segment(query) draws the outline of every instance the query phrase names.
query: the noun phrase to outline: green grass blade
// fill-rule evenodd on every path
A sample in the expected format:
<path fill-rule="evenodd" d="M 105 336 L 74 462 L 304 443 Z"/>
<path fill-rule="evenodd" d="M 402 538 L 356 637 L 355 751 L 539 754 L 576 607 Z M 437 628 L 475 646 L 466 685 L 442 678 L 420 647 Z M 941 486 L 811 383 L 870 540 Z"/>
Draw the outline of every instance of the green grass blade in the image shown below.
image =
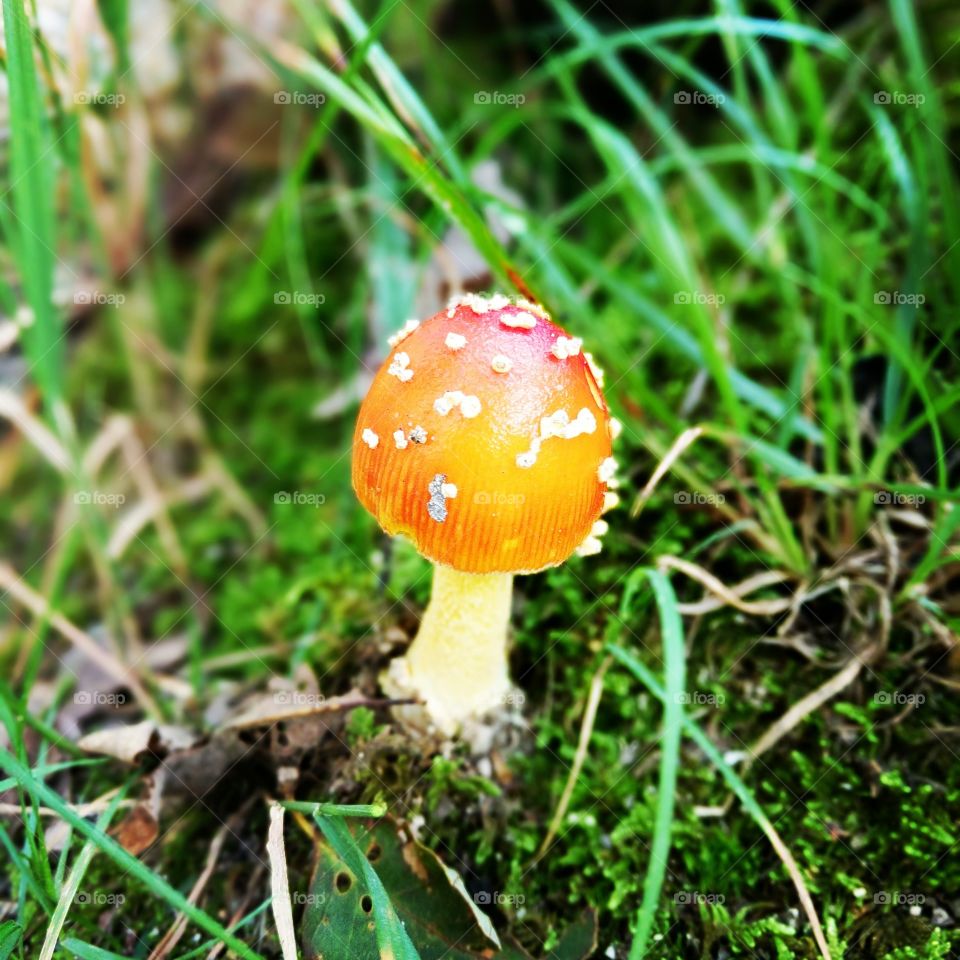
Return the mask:
<path fill-rule="evenodd" d="M 50 960 L 53 956 L 61 932 L 84 876 L 98 849 L 96 842 L 91 837 L 83 846 L 72 867 L 66 882 L 61 889 L 58 901 L 50 920 L 42 949 L 39 956 L 41 960 Z M 108 807 L 97 820 L 96 829 L 101 832 L 107 829 L 125 794 L 126 790 L 122 789 L 116 793 Z"/>
<path fill-rule="evenodd" d="M 385 803 L 364 804 L 341 804 L 317 802 L 291 801 L 278 801 L 285 809 L 315 816 L 350 816 L 372 818 L 378 818 L 384 816 L 388 810 Z"/>
<path fill-rule="evenodd" d="M 88 943 L 72 938 L 66 938 L 62 944 L 63 948 L 71 952 L 80 960 L 124 960 L 123 956 Z"/>
<path fill-rule="evenodd" d="M 871 116 L 892 176 L 898 186 L 910 234 L 902 283 L 905 293 L 916 294 L 923 263 L 928 261 L 926 235 L 926 201 L 917 184 L 899 134 L 886 113 L 878 107 L 871 106 Z M 883 413 L 885 425 L 891 425 L 901 407 L 903 380 L 903 371 L 899 361 L 899 350 L 890 354 L 883 395 Z M 912 342 L 918 311 L 916 307 L 908 304 L 900 304 L 896 310 L 895 336 L 908 350 Z"/>
<path fill-rule="evenodd" d="M 60 733 L 50 724 L 35 716 L 28 708 L 23 698 L 18 696 L 0 679 L 0 719 L 7 728 L 12 742 L 16 743 L 21 739 L 14 733 L 21 723 L 37 732 L 48 742 L 80 761 L 86 762 L 90 759 L 77 745 Z M 30 683 L 26 683 L 25 688 L 29 690 Z M 46 621 L 40 624 L 41 629 Z"/>
<path fill-rule="evenodd" d="M 549 72 L 592 60 L 603 51 L 616 52 L 628 48 L 641 48 L 660 40 L 701 38 L 724 34 L 746 38 L 758 38 L 767 37 L 818 50 L 845 61 L 851 59 L 852 53 L 842 39 L 836 35 L 802 24 L 779 20 L 745 17 L 675 18 L 650 26 L 602 35 L 595 31 L 591 34 L 586 31 L 580 36 L 577 48 L 565 53 L 557 53 L 541 70 Z"/>
<path fill-rule="evenodd" d="M 0 767 L 17 781 L 37 802 L 49 807 L 78 832 L 95 843 L 98 849 L 145 886 L 156 896 L 166 901 L 173 909 L 183 913 L 198 926 L 212 935 L 218 937 L 229 947 L 246 960 L 263 960 L 262 956 L 234 936 L 207 913 L 188 901 L 182 894 L 127 851 L 115 840 L 101 831 L 71 809 L 54 790 L 34 777 L 30 770 L 5 750 L 0 749 Z"/>
<path fill-rule="evenodd" d="M 907 58 L 909 81 L 914 91 L 924 97 L 918 106 L 924 121 L 921 125 L 927 150 L 923 153 L 923 160 L 930 165 L 939 195 L 939 205 L 944 221 L 943 229 L 948 248 L 944 254 L 949 268 L 944 271 L 952 289 L 955 307 L 960 297 L 960 245 L 954 242 L 960 234 L 960 210 L 956 177 L 955 155 L 947 145 L 951 140 L 938 86 L 934 81 L 932 72 L 936 64 L 928 66 L 924 54 L 918 26 L 915 5 L 909 0 L 889 0 L 896 31 Z"/>
<path fill-rule="evenodd" d="M 424 154 L 386 105 L 379 101 L 354 77 L 352 85 L 314 58 L 302 51 L 282 63 L 251 36 L 249 41 L 261 50 L 265 59 L 281 73 L 292 74 L 319 90 L 344 109 L 372 134 L 398 165 L 413 180 L 413 186 L 423 192 L 443 213 L 464 230 L 502 283 L 538 300 L 512 263 L 506 251 L 481 215 L 455 183 L 443 173 L 440 166 L 447 158 Z"/>
<path fill-rule="evenodd" d="M 64 949 L 69 951 L 81 960 L 126 960 L 126 957 L 74 938 L 65 938 L 61 944 Z M 177 960 L 191 960 L 196 957 L 206 955 L 220 942 L 217 937 L 206 941 L 186 953 L 179 955 Z M 261 904 L 230 928 L 230 932 L 234 933 L 248 925 L 262 913 L 268 909 L 272 898 L 268 898 L 265 902 Z"/>
<path fill-rule="evenodd" d="M 100 16 L 111 37 L 116 51 L 118 71 L 120 75 L 126 74 L 130 68 L 129 43 L 129 0 L 98 0 Z"/>
<path fill-rule="evenodd" d="M 581 266 L 584 275 L 595 279 L 631 309 L 651 324 L 665 341 L 699 366 L 706 366 L 705 356 L 698 341 L 652 300 L 639 291 L 636 286 L 620 278 L 599 259 L 578 245 L 562 240 L 552 239 L 553 243 Z M 729 372 L 732 388 L 740 399 L 776 420 L 780 420 L 789 413 L 789 404 L 774 392 L 733 367 Z M 807 418 L 797 414 L 791 422 L 794 431 L 805 438 L 822 444 L 823 436 L 819 428 Z M 538 245 L 547 239 L 539 238 Z"/>
<path fill-rule="evenodd" d="M 414 266 L 410 234 L 390 216 L 383 216 L 377 211 L 375 221 L 370 230 L 370 258 L 369 283 L 371 290 L 371 331 L 377 343 L 381 343 L 402 327 L 407 318 L 411 316 L 417 292 L 417 273 Z M 404 182 L 398 177 L 396 168 L 375 142 L 368 138 L 367 158 L 370 171 L 370 190 L 378 211 L 399 208 Z"/>
<path fill-rule="evenodd" d="M 21 886 L 30 893 L 44 912 L 51 913 L 53 909 L 52 901 L 35 875 L 30 863 L 15 846 L 5 827 L 0 823 L 0 844 L 7 854 L 21 878 Z"/>
<path fill-rule="evenodd" d="M 783 150 L 766 144 L 752 142 L 748 144 L 726 144 L 694 149 L 692 154 L 704 165 L 714 165 L 738 163 L 751 164 L 760 164 L 779 171 L 798 173 L 810 178 L 813 185 L 828 187 L 844 199 L 857 206 L 874 219 L 878 228 L 887 227 L 890 218 L 888 209 L 879 203 L 857 184 L 833 169 L 806 155 Z M 650 162 L 651 173 L 659 174 L 679 168 L 679 161 L 674 157 L 668 155 Z"/>
<path fill-rule="evenodd" d="M 797 888 L 801 901 L 814 928 L 814 933 L 824 955 L 830 955 L 806 888 L 798 883 L 799 869 L 794 859 L 784 847 L 778 833 L 750 790 L 706 734 L 691 717 L 684 715 L 683 724 L 686 733 L 704 753 L 723 778 L 732 792 L 737 796 L 744 808 L 766 836 L 782 858 L 786 857 L 786 866 Z M 655 696 L 666 704 L 669 695 L 650 670 L 628 651 L 614 643 L 608 643 L 607 648 L 616 659 L 628 669 Z"/>
<path fill-rule="evenodd" d="M 644 879 L 643 895 L 630 952 L 630 960 L 640 960 L 646 953 L 654 922 L 669 858 L 684 711 L 682 695 L 685 687 L 685 651 L 682 624 L 674 591 L 668 577 L 660 571 L 644 569 L 633 572 L 630 581 L 646 577 L 653 589 L 661 625 L 665 683 L 663 726 L 660 742 L 661 756 L 657 801 L 648 869 Z M 624 591 L 624 599 L 629 598 L 629 582 Z M 621 608 L 622 616 L 630 612 Z"/>
<path fill-rule="evenodd" d="M 666 149 L 682 160 L 689 181 L 711 210 L 721 226 L 743 251 L 751 251 L 753 247 L 753 232 L 744 218 L 737 204 L 733 203 L 709 173 L 696 164 L 686 141 L 675 131 L 675 126 L 628 70 L 613 50 L 605 44 L 602 35 L 577 11 L 565 0 L 551 0 L 566 27 L 579 42 L 588 44 L 595 52 L 596 60 L 627 99 L 645 119 Z"/>
<path fill-rule="evenodd" d="M 0 924 L 0 960 L 8 960 L 20 941 L 23 932 L 21 926 L 14 921 L 7 921 Z"/>
<path fill-rule="evenodd" d="M 798 135 L 796 120 L 784 96 L 782 86 L 772 71 L 763 44 L 747 40 L 744 53 L 737 52 L 737 59 L 745 57 L 752 67 L 758 79 L 766 104 L 768 115 L 781 143 L 789 147 L 796 146 Z M 738 0 L 719 0 L 719 6 L 723 12 L 722 21 L 725 25 L 724 34 L 727 39 L 739 41 L 744 39 L 729 28 L 730 22 L 744 19 Z"/>
<path fill-rule="evenodd" d="M 934 530 L 926 553 L 908 582 L 901 591 L 901 597 L 909 596 L 917 586 L 921 584 L 941 565 L 943 555 L 947 551 L 954 535 L 960 527 L 960 506 L 954 501 L 952 510 L 943 511 Z"/>
<path fill-rule="evenodd" d="M 101 765 L 109 761 L 105 759 L 92 759 L 88 760 L 78 760 L 40 765 L 32 768 L 32 774 L 39 779 L 44 778 L 55 773 L 75 768 Z M 0 793 L 4 792 L 15 787 L 18 781 L 14 778 L 0 779 Z"/>
<path fill-rule="evenodd" d="M 9 156 L 12 203 L 6 231 L 23 287 L 25 298 L 33 313 L 33 321 L 23 332 L 23 344 L 34 376 L 48 404 L 52 406 L 62 397 L 64 350 L 59 320 L 52 304 L 55 256 L 54 169 L 55 156 L 34 62 L 31 29 L 21 0 L 4 0 L 3 15 L 6 43 L 10 133 Z"/>
<path fill-rule="evenodd" d="M 272 903 L 272 897 L 268 897 L 265 901 L 252 910 L 229 929 L 232 934 L 250 924 L 262 913 L 269 909 Z M 195 957 L 206 956 L 219 941 L 215 938 L 206 941 L 178 958 L 178 960 L 191 960 Z"/>
<path fill-rule="evenodd" d="M 420 132 L 436 153 L 440 156 L 456 181 L 463 185 L 468 184 L 468 178 L 457 156 L 440 127 L 418 94 L 379 42 L 370 42 L 370 28 L 348 0 L 332 0 L 331 9 L 344 25 L 355 44 L 369 44 L 366 56 L 386 95 L 400 116 L 405 117 L 409 126 Z"/>
<path fill-rule="evenodd" d="M 62 942 L 61 946 L 83 960 L 127 960 L 122 956 L 74 938 L 65 938 Z M 229 932 L 234 933 L 247 926 L 270 907 L 272 898 L 268 897 L 264 902 L 259 905 L 230 928 Z M 205 956 L 220 942 L 219 938 L 214 938 L 205 941 L 177 958 L 177 960 L 192 960 L 196 957 Z"/>

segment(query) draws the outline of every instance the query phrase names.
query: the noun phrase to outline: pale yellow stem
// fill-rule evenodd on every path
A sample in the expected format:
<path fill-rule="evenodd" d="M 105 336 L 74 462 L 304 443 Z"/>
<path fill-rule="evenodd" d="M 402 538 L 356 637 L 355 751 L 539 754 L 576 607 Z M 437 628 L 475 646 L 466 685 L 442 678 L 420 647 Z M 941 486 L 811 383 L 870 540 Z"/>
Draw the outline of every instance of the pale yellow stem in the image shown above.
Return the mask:
<path fill-rule="evenodd" d="M 469 574 L 445 566 L 435 565 L 431 600 L 424 614 L 418 634 L 405 657 L 393 661 L 384 680 L 385 687 L 392 696 L 414 696 L 423 701 L 432 722 L 442 731 L 452 734 L 466 719 L 478 716 L 501 705 L 510 688 L 507 657 L 507 637 L 512 589 L 512 574 Z"/>

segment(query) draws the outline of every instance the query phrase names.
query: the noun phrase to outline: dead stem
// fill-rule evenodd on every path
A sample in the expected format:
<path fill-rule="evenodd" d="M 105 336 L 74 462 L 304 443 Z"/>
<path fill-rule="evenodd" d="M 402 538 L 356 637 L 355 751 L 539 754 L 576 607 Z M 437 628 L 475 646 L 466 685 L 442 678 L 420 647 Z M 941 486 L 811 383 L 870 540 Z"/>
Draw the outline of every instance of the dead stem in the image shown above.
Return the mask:
<path fill-rule="evenodd" d="M 141 682 L 136 672 L 103 649 L 91 635 L 80 629 L 59 612 L 52 610 L 46 599 L 29 587 L 16 573 L 8 563 L 0 561 L 0 587 L 36 616 L 49 622 L 61 635 L 78 649 L 91 661 L 99 666 L 120 684 L 130 688 L 151 716 L 160 717 L 158 706 Z"/>
<path fill-rule="evenodd" d="M 529 870 L 541 860 L 555 839 L 565 816 L 577 781 L 586 758 L 587 751 L 602 693 L 604 676 L 614 660 L 611 656 L 607 656 L 595 673 L 591 681 L 587 702 L 585 707 L 574 761 L 569 771 L 562 795 L 551 820 L 545 837 L 532 860 L 525 869 Z"/>

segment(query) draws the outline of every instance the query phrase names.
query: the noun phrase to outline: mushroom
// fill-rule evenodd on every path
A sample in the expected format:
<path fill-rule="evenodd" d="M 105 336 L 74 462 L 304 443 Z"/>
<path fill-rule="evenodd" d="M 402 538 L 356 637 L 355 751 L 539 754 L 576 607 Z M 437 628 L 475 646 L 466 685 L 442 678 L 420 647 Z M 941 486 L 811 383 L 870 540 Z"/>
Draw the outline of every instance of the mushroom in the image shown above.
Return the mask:
<path fill-rule="evenodd" d="M 506 647 L 513 577 L 558 565 L 578 550 L 584 556 L 598 552 L 606 524 L 599 515 L 617 500 L 607 489 L 616 486 L 611 452 L 614 426 L 588 355 L 536 304 L 499 295 L 488 299 L 468 294 L 452 300 L 448 308 L 413 328 L 402 340 L 402 357 L 398 359 L 397 344 L 375 377 L 359 413 L 353 445 L 352 483 L 360 501 L 390 535 L 405 535 L 434 566 L 432 594 L 417 636 L 404 657 L 394 660 L 382 679 L 388 694 L 420 699 L 433 726 L 447 734 L 502 703 L 510 688 Z M 396 443 L 370 443 L 371 436 L 396 438 Z M 398 369 L 413 372 L 404 380 L 395 375 Z"/>

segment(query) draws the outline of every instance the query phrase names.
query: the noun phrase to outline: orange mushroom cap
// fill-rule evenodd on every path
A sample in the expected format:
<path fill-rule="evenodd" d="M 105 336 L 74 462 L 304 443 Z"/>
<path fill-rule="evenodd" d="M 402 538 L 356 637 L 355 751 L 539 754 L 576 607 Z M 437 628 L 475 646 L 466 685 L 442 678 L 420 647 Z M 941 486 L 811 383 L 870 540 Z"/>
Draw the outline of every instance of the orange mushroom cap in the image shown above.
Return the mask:
<path fill-rule="evenodd" d="M 390 341 L 393 349 L 374 379 L 359 414 L 354 437 L 352 479 L 358 498 L 389 534 L 405 534 L 425 557 L 467 573 L 531 573 L 565 561 L 579 546 L 585 554 L 599 549 L 597 538 L 607 525 L 599 521 L 608 487 L 615 485 L 611 452 L 614 429 L 592 361 L 543 309 L 524 300 L 466 295 L 422 324 L 410 323 Z"/>

